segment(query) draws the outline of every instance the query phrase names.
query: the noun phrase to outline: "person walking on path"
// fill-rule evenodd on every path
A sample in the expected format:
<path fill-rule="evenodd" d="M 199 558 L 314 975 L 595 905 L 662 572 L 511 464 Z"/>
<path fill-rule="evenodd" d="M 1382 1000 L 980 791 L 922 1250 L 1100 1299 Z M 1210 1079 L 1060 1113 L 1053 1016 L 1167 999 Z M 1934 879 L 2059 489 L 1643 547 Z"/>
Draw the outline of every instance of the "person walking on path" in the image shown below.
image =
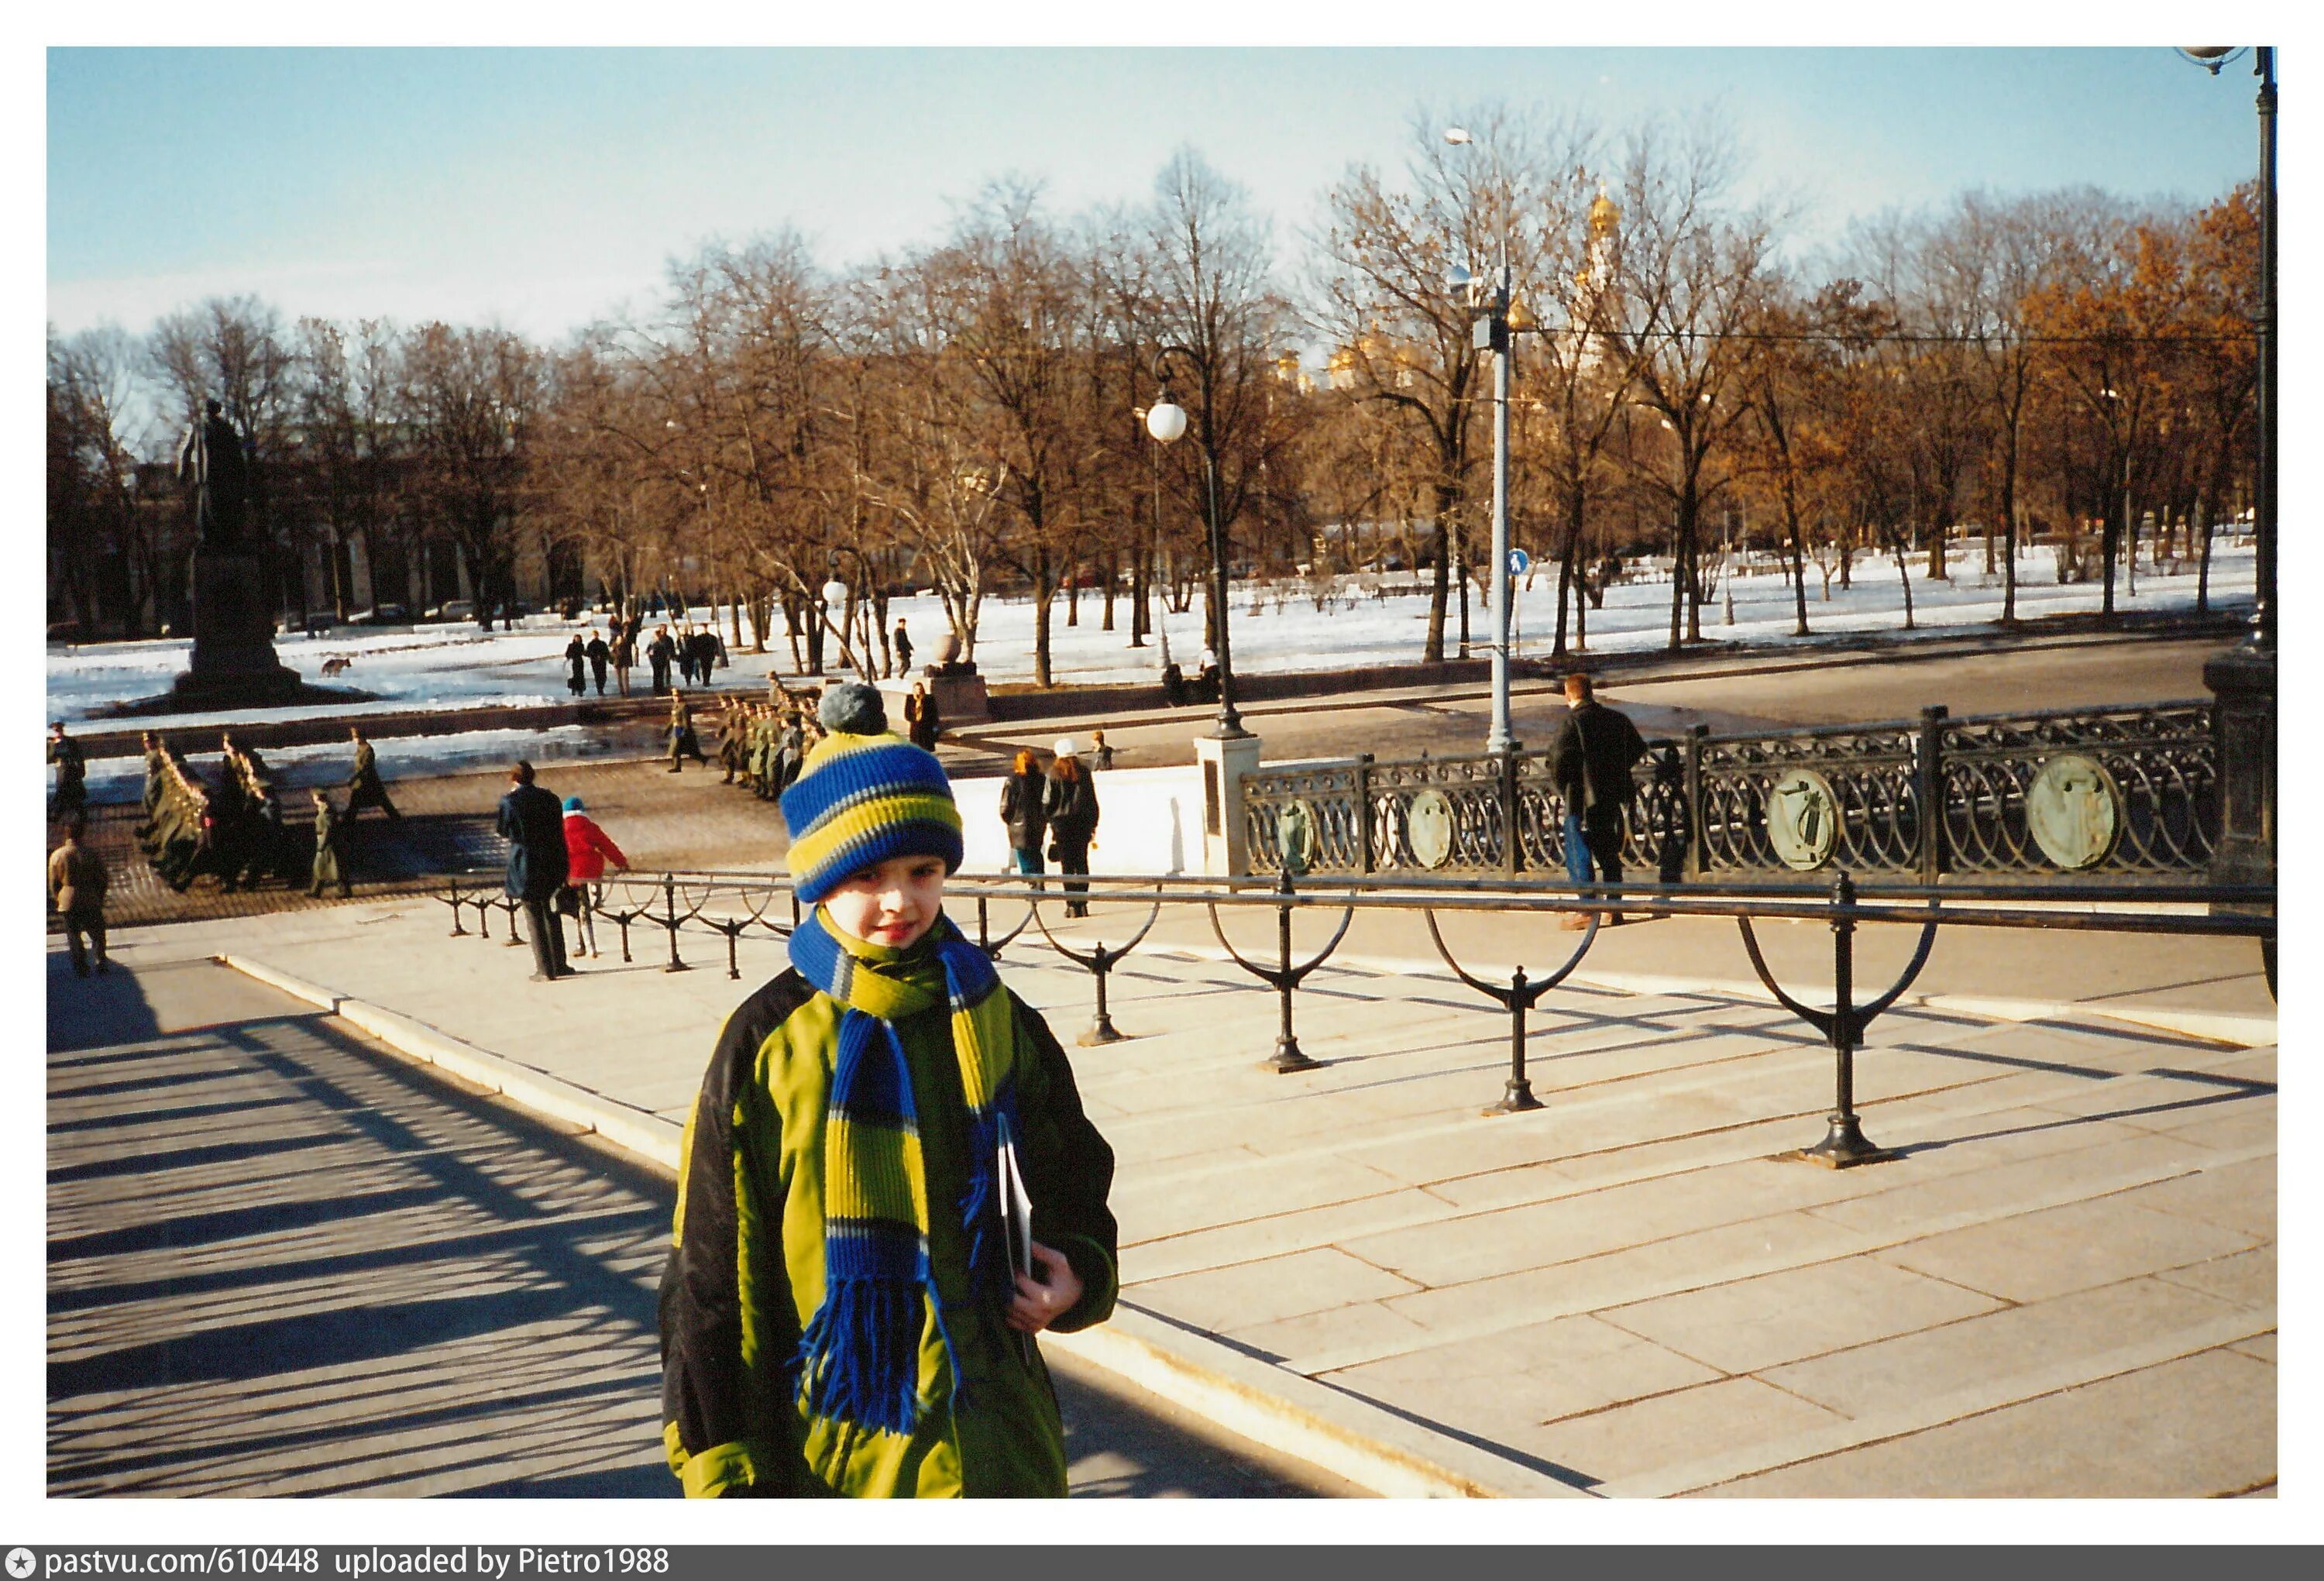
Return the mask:
<path fill-rule="evenodd" d="M 576 920 L 576 937 L 591 958 L 600 958 L 594 933 L 594 916 L 602 897 L 603 879 L 608 861 L 618 870 L 628 870 L 630 863 L 619 847 L 587 813 L 581 797 L 569 795 L 563 802 L 562 825 L 567 854 L 567 887 Z"/>
<path fill-rule="evenodd" d="M 651 674 L 651 690 L 653 695 L 662 695 L 670 689 L 670 665 L 676 651 L 666 624 L 657 625 L 655 635 L 646 650 Z"/>
<path fill-rule="evenodd" d="M 536 969 L 531 980 L 544 983 L 569 974 L 572 970 L 566 963 L 561 924 L 553 909 L 554 896 L 566 881 L 567 859 L 561 806 L 553 794 L 535 785 L 535 772 L 530 762 L 520 760 L 512 768 L 511 787 L 499 803 L 496 830 L 510 844 L 503 893 L 523 905 Z"/>
<path fill-rule="evenodd" d="M 57 783 L 49 814 L 51 823 L 68 823 L 86 813 L 86 762 L 79 744 L 69 738 L 65 722 L 59 720 L 52 722 L 52 734 L 47 748 L 47 761 L 57 766 Z"/>
<path fill-rule="evenodd" d="M 1084 1111 L 1070 1064 L 1052 1031 L 943 912 L 944 881 L 962 862 L 962 820 L 936 758 L 889 732 L 877 692 L 849 682 L 822 704 L 829 733 L 782 803 L 795 893 L 811 909 L 790 935 L 788 967 L 725 1019 L 682 1143 L 678 1209 L 659 1301 L 667 1460 L 688 1496 L 1064 1496 L 1068 1458 L 1054 1389 L 1035 1337 L 1103 1322 L 1118 1295 L 1117 1227 L 1108 1205 L 1114 1154 Z"/>
<path fill-rule="evenodd" d="M 350 737 L 355 749 L 353 771 L 344 788 L 348 792 L 346 811 L 346 822 L 351 825 L 361 808 L 377 805 L 391 821 L 400 820 L 402 815 L 389 798 L 377 768 L 375 751 L 358 726 L 350 726 Z"/>
<path fill-rule="evenodd" d="M 1595 701 L 1593 685 L 1588 675 L 1577 672 L 1567 676 L 1563 685 L 1569 712 L 1551 748 L 1552 776 L 1564 801 L 1563 840 L 1568 878 L 1578 886 L 1591 883 L 1593 857 L 1600 878 L 1609 887 L 1620 883 L 1625 810 L 1633 794 L 1631 769 L 1648 749 L 1628 717 Z M 1585 913 L 1566 915 L 1560 926 L 1578 932 L 1590 924 Z M 1617 911 L 1606 914 L 1609 924 L 1620 924 L 1622 915 Z M 1609 889 L 1606 898 L 1618 905 L 1619 892 Z"/>
<path fill-rule="evenodd" d="M 586 661 L 586 647 L 580 635 L 576 633 L 571 639 L 564 653 L 565 661 L 568 666 L 567 688 L 576 700 L 583 696 L 585 692 L 584 672 Z"/>
<path fill-rule="evenodd" d="M 1093 778 L 1078 761 L 1076 743 L 1070 738 L 1061 738 L 1055 744 L 1055 758 L 1050 768 L 1045 806 L 1050 838 L 1049 854 L 1057 863 L 1060 873 L 1086 875 L 1089 871 L 1088 855 L 1098 824 L 1101 811 Z M 1067 902 L 1067 917 L 1085 917 L 1088 914 L 1085 899 L 1074 898 Z M 1068 882 L 1064 887 L 1071 896 L 1084 896 L 1088 885 Z"/>
<path fill-rule="evenodd" d="M 348 898 L 353 892 L 344 867 L 344 823 L 325 790 L 318 788 L 311 792 L 314 809 L 313 836 L 314 847 L 308 895 L 319 898 L 327 887 L 335 888 L 339 898 Z"/>
<path fill-rule="evenodd" d="M 689 705 L 682 692 L 673 694 L 668 732 L 669 760 L 669 773 L 681 773 L 683 758 L 690 755 L 696 763 L 707 764 L 708 759 L 700 748 Z"/>
<path fill-rule="evenodd" d="M 1095 770 L 1111 770 L 1113 767 L 1114 752 L 1111 745 L 1106 742 L 1103 729 L 1092 730 L 1091 760 L 1090 767 Z"/>
<path fill-rule="evenodd" d="M 589 663 L 596 696 L 604 696 L 606 676 L 610 657 L 610 650 L 606 642 L 592 627 L 587 633 L 588 639 L 584 650 Z"/>
<path fill-rule="evenodd" d="M 1008 831 L 1016 873 L 1040 877 L 1044 871 L 1040 843 L 1047 828 L 1047 779 L 1031 748 L 1019 750 L 1001 793 L 998 812 Z"/>
<path fill-rule="evenodd" d="M 924 682 L 915 682 L 912 692 L 905 700 L 904 710 L 910 742 L 932 753 L 941 734 L 941 717 L 936 697 L 928 692 Z"/>
<path fill-rule="evenodd" d="M 85 820 L 78 816 L 67 821 L 63 843 L 51 853 L 47 866 L 47 888 L 51 906 L 64 920 L 69 958 L 76 975 L 86 977 L 90 973 L 90 945 L 94 946 L 94 970 L 100 974 L 109 972 L 103 909 L 110 877 L 100 854 L 84 843 Z"/>
<path fill-rule="evenodd" d="M 624 621 L 617 614 L 613 624 L 613 639 L 609 646 L 609 661 L 613 673 L 619 695 L 627 698 L 630 694 L 630 672 L 636 658 L 636 636 L 634 623 Z"/>
<path fill-rule="evenodd" d="M 913 647 L 907 630 L 905 618 L 899 615 L 891 639 L 895 666 L 894 674 L 899 679 L 909 675 Z"/>

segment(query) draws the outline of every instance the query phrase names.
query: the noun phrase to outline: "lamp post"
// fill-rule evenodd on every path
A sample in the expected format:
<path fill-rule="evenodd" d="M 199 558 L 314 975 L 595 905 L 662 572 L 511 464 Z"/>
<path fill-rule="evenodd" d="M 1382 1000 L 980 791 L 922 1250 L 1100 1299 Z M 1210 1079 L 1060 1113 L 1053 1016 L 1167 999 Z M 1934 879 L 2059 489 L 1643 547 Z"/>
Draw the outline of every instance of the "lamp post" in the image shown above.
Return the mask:
<path fill-rule="evenodd" d="M 2259 133 L 2261 301 L 2255 336 L 2258 364 L 2257 409 L 2258 473 L 2255 515 L 2256 561 L 2253 644 L 2273 656 L 2276 636 L 2277 420 L 2278 312 L 2276 135 L 2277 89 L 2273 47 L 2255 46 L 2254 75 L 2261 80 L 2255 101 Z M 2182 48 L 2179 52 L 2216 77 L 2224 65 L 2243 52 L 2239 47 Z"/>
<path fill-rule="evenodd" d="M 1192 362 L 1202 382 L 1205 424 L 1198 446 L 1203 456 L 1206 494 L 1206 513 L 1213 578 L 1212 600 L 1215 616 L 1215 639 L 1219 667 L 1219 712 L 1211 736 L 1221 740 L 1248 738 L 1234 705 L 1232 669 L 1229 637 L 1229 582 L 1227 555 L 1219 517 L 1215 468 L 1208 424 L 1211 403 L 1209 364 L 1189 348 L 1176 345 L 1159 347 L 1154 357 L 1153 372 L 1162 390 L 1147 414 L 1146 426 L 1152 437 L 1162 444 L 1175 443 L 1187 432 L 1188 414 L 1170 398 L 1166 368 L 1167 359 L 1174 354 Z"/>
<path fill-rule="evenodd" d="M 2276 869 L 2276 569 L 2278 425 L 2276 87 L 2273 47 L 2254 47 L 2259 139 L 2261 301 L 2256 328 L 2258 475 L 2255 503 L 2255 602 L 2251 639 L 2207 661 L 2203 678 L 2215 694 L 2214 742 L 2219 763 L 2220 827 L 2211 876 L 2219 882 L 2274 884 Z M 2181 55 L 2216 74 L 2240 49 L 2208 47 L 2181 49 Z"/>
<path fill-rule="evenodd" d="M 1492 632 L 1489 641 L 1492 702 L 1487 750 L 1491 753 L 1512 752 L 1519 748 L 1511 728 L 1509 694 L 1510 575 L 1508 471 L 1511 347 L 1510 309 L 1513 293 L 1513 277 L 1508 252 L 1507 216 L 1505 211 L 1500 240 L 1498 277 L 1489 290 L 1481 290 L 1466 268 L 1455 264 L 1448 275 L 1448 285 L 1464 294 L 1473 314 L 1472 343 L 1477 350 L 1489 350 L 1493 355 L 1493 475 L 1492 536 L 1489 594 L 1492 610 Z M 1473 137 L 1465 128 L 1454 126 L 1443 133 L 1446 143 L 1473 147 Z"/>
<path fill-rule="evenodd" d="M 844 648 L 845 638 L 841 626 L 848 596 L 848 588 L 835 568 L 830 577 L 819 589 L 825 608 L 825 626 Z"/>
<path fill-rule="evenodd" d="M 1723 625 L 1733 626 L 1735 620 L 1732 579 L 1735 570 L 1733 540 L 1734 510 L 1731 504 L 1726 513 L 1723 531 L 1722 568 Z"/>

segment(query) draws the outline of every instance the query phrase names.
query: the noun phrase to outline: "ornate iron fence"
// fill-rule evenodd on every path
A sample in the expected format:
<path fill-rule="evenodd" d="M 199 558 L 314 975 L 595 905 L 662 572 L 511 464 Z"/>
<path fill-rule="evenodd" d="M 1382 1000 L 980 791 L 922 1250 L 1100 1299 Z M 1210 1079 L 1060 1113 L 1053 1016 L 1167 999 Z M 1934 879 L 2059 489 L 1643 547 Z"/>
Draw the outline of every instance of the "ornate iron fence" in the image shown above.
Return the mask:
<path fill-rule="evenodd" d="M 1947 877 L 2002 875 L 2201 877 L 2211 860 L 2219 813 L 2211 705 L 2186 703 L 2148 706 L 1952 719 L 1942 706 L 1924 709 L 1919 720 L 1715 737 L 1703 729 L 1657 744 L 1635 768 L 1622 865 L 1665 882 L 1836 870 L 1936 882 Z M 1253 870 L 1265 873 L 1500 875 L 1564 870 L 1564 808 L 1547 751 L 1380 761 L 1370 757 L 1272 767 L 1243 779 L 1243 808 Z"/>

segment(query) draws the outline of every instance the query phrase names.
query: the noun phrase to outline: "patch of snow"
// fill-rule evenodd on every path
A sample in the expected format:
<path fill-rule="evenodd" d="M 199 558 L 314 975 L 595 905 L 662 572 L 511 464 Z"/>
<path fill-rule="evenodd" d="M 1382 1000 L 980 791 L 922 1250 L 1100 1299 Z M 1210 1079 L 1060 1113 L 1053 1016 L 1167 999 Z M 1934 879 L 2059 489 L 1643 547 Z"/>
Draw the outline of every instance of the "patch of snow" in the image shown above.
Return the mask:
<path fill-rule="evenodd" d="M 277 655 L 311 684 L 347 685 L 376 694 L 378 702 L 106 721 L 106 727 L 172 727 L 428 709 L 539 705 L 567 701 L 562 652 L 573 631 L 603 620 L 536 616 L 508 633 L 448 625 L 277 639 Z M 1244 673 L 1289 673 L 1416 662 L 1421 657 L 1428 605 L 1425 593 L 1364 596 L 1354 578 L 1342 578 L 1340 596 L 1320 611 L 1303 584 L 1238 584 L 1230 620 L 1233 662 Z M 104 708 L 164 692 L 188 662 L 189 640 L 166 639 L 51 648 L 46 662 L 50 716 L 81 722 Z M 1060 685 L 1152 682 L 1161 669 L 1161 647 L 1128 648 L 1129 607 L 1118 599 L 1115 631 L 1100 630 L 1102 596 L 1084 592 L 1078 624 L 1067 626 L 1063 594 L 1052 609 L 1052 679 Z M 1893 557 L 1863 556 L 1853 567 L 1852 586 L 1823 597 L 1816 566 L 1808 568 L 1808 623 L 1816 635 L 1901 630 L 1904 595 Z M 1950 579 L 1930 581 L 1924 556 L 1911 561 L 1915 625 L 1931 630 L 1979 626 L 1999 618 L 2002 579 L 1986 574 L 1975 547 L 1958 553 Z M 1647 652 L 1665 645 L 1672 589 L 1666 582 L 1618 584 L 1589 615 L 1588 645 L 1592 653 Z M 1723 623 L 1723 599 L 1709 600 L 1701 615 L 1706 639 L 1775 646 L 1793 643 L 1793 591 L 1779 574 L 1757 574 L 1734 579 L 1735 624 Z M 974 657 L 989 685 L 1032 681 L 1032 602 L 986 598 Z M 2022 551 L 2017 609 L 2025 617 L 2098 610 L 2103 591 L 2096 584 L 2059 585 L 2047 546 Z M 1554 567 L 1518 585 L 1512 628 L 1517 657 L 1545 656 L 1554 630 L 1556 600 Z M 2197 578 L 2192 562 L 2169 577 L 2142 566 L 2135 598 L 2118 581 L 2116 608 L 2125 611 L 2192 611 Z M 2222 541 L 2215 550 L 2210 587 L 2215 601 L 2249 597 L 2253 585 L 2255 552 Z M 919 655 L 929 656 L 947 630 L 939 600 L 924 595 L 890 601 L 889 619 L 907 618 Z M 770 668 L 789 674 L 789 647 L 779 639 L 763 656 L 734 648 L 720 687 L 756 691 Z M 1187 613 L 1165 616 L 1169 652 L 1190 676 L 1202 652 L 1202 599 Z M 1471 652 L 1482 657 L 1489 632 L 1485 600 L 1471 595 Z M 326 681 L 320 666 L 334 655 L 354 659 L 349 670 Z M 1458 593 L 1446 616 L 1446 651 L 1456 651 Z"/>

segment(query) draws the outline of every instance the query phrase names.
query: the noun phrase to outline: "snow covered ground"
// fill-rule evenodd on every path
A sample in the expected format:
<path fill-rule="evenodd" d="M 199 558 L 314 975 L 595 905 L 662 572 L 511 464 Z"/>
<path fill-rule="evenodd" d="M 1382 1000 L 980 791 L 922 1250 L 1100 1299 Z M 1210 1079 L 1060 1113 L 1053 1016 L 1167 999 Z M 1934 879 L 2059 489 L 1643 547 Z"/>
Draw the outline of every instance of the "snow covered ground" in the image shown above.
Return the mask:
<path fill-rule="evenodd" d="M 261 719 L 427 709 L 536 705 L 566 700 L 562 652 L 574 629 L 591 623 L 535 615 L 513 631 L 485 634 L 465 625 L 277 640 L 278 656 L 312 684 L 348 685 L 375 694 L 377 703 L 104 722 L 108 729 L 147 722 L 164 728 Z M 1414 662 L 1420 658 L 1427 611 L 1425 596 L 1360 597 L 1351 581 L 1325 611 L 1296 584 L 1277 590 L 1240 585 L 1231 614 L 1232 653 L 1238 671 L 1279 673 Z M 46 658 L 49 714 L 81 722 L 101 708 L 162 693 L 188 663 L 188 639 L 53 647 Z M 1102 598 L 1084 593 L 1078 625 L 1068 626 L 1062 596 L 1053 612 L 1053 679 L 1060 685 L 1151 681 L 1162 662 L 1159 647 L 1128 648 L 1128 605 L 1117 603 L 1115 632 L 1100 630 Z M 1865 557 L 1855 566 L 1854 587 L 1822 597 L 1814 566 L 1809 568 L 1808 621 L 1816 634 L 1901 630 L 1903 595 L 1894 559 Z M 1913 563 L 1915 624 L 1927 630 L 1988 624 L 2000 614 L 2000 578 L 1985 576 L 1979 554 L 1958 554 L 1950 581 L 1927 580 L 1924 560 Z M 1666 583 L 1618 584 L 1589 616 L 1589 648 L 1599 653 L 1652 651 L 1666 641 L 1671 589 Z M 1704 606 L 1703 634 L 1712 639 L 1777 646 L 1792 642 L 1793 592 L 1778 574 L 1736 577 L 1734 625 L 1724 625 L 1720 600 Z M 975 657 L 989 683 L 1030 682 L 1033 612 L 1029 601 L 986 599 Z M 2052 553 L 2043 547 L 2022 559 L 2017 609 L 2024 617 L 2098 609 L 2099 587 L 2055 584 Z M 1515 626 L 1518 657 L 1547 653 L 1554 630 L 1556 603 L 1554 571 L 1518 592 Z M 2135 598 L 2117 585 L 2117 608 L 2134 612 L 2193 609 L 2197 579 L 2191 565 L 2172 576 L 2141 568 Z M 2214 555 L 2213 599 L 2248 598 L 2253 586 L 2254 552 L 2222 543 Z M 946 630 L 938 601 L 927 595 L 891 602 L 890 614 L 905 616 L 921 653 L 931 653 Z M 1191 673 L 1202 650 L 1200 599 L 1191 611 L 1167 619 L 1171 656 Z M 754 687 L 769 667 L 789 667 L 787 647 L 761 657 L 738 650 L 721 682 Z M 1471 607 L 1471 631 L 1480 655 L 1489 625 L 1481 598 Z M 333 655 L 355 660 L 346 674 L 325 681 L 320 666 Z M 559 731 L 483 732 L 539 743 Z M 1458 609 L 1447 612 L 1447 652 L 1458 635 Z M 463 740 L 489 759 L 510 750 Z M 443 740 L 408 749 L 448 750 Z"/>

